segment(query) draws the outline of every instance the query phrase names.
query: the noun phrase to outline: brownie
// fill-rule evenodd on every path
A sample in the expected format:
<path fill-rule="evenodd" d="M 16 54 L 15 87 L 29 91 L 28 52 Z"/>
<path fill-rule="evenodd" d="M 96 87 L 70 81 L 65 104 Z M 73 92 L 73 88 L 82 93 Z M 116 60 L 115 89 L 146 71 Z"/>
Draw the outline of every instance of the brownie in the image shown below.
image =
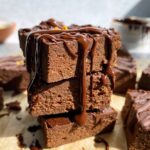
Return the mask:
<path fill-rule="evenodd" d="M 0 60 L 0 86 L 4 88 L 4 90 L 14 90 L 20 92 L 27 89 L 27 87 L 29 83 L 29 75 L 26 70 L 26 68 L 24 64 L 24 58 L 21 56 L 10 56 L 8 57 L 1 57 Z"/>
<path fill-rule="evenodd" d="M 0 86 L 0 111 L 3 107 L 3 90 Z"/>
<path fill-rule="evenodd" d="M 146 90 L 150 90 L 150 65 L 144 70 L 143 71 L 141 77 L 138 84 L 138 88 L 141 89 Z"/>
<path fill-rule="evenodd" d="M 113 69 L 115 73 L 116 78 L 115 79 L 115 84 L 114 93 L 121 94 L 126 94 L 126 91 L 129 89 L 135 89 L 136 81 L 137 72 L 135 60 L 133 58 L 127 50 L 124 49 L 126 48 L 123 48 L 119 50 L 117 54 L 118 54 L 117 63 L 117 64 Z"/>
<path fill-rule="evenodd" d="M 129 150 L 146 150 L 150 149 L 150 109 L 150 91 L 138 90 L 129 90 L 127 93 L 126 98 L 125 105 L 123 108 L 122 115 L 124 123 L 124 126 L 126 134 L 127 139 L 128 147 Z"/>
<path fill-rule="evenodd" d="M 56 147 L 61 145 L 79 140 L 90 136 L 94 136 L 100 133 L 109 132 L 113 129 L 116 119 L 117 114 L 115 110 L 109 107 L 97 112 L 88 112 L 87 114 L 87 118 L 86 123 L 84 126 L 80 126 L 74 122 L 74 115 L 72 114 L 65 114 L 57 115 L 53 116 L 39 117 L 39 121 L 42 127 L 44 133 L 46 146 L 49 147 Z"/>
<path fill-rule="evenodd" d="M 80 109 L 80 92 L 81 88 L 79 79 L 77 78 L 73 78 L 49 84 L 44 83 L 40 83 L 40 85 L 35 85 L 34 87 L 34 91 L 29 93 L 29 97 L 30 113 L 34 116 L 62 113 Z M 92 110 L 95 109 L 99 109 L 104 108 L 104 107 L 109 105 L 112 90 L 111 87 L 111 81 L 101 73 L 96 73 L 92 75 L 93 81 L 92 81 L 91 80 L 91 76 L 90 75 L 86 77 L 87 87 L 86 86 L 87 91 L 86 96 L 86 100 L 87 104 L 86 105 L 86 109 Z M 107 82 L 103 79 L 107 78 Z M 92 87 L 91 86 L 91 81 L 92 82 Z"/>
<path fill-rule="evenodd" d="M 86 69 L 87 73 L 91 72 L 101 71 L 104 64 L 109 64 L 110 66 L 114 64 L 116 59 L 116 53 L 119 48 L 121 44 L 120 42 L 120 38 L 119 34 L 112 29 L 107 30 L 107 29 L 100 28 L 91 26 L 80 26 L 67 30 L 54 30 L 51 26 L 51 21 L 48 20 L 44 23 L 50 26 L 49 30 L 45 31 L 45 25 L 41 24 L 39 25 L 40 29 L 34 30 L 36 29 L 23 29 L 19 30 L 20 48 L 26 53 L 27 67 L 29 72 L 35 71 L 35 52 L 37 49 L 37 43 L 39 43 L 39 48 L 38 48 L 40 52 L 38 60 L 40 64 L 40 69 L 39 74 L 43 80 L 49 83 L 55 82 L 74 77 L 78 76 L 80 73 L 80 67 L 81 55 L 82 51 L 80 42 L 76 39 L 77 34 L 83 35 L 87 38 L 88 36 L 88 42 L 90 46 L 91 52 L 89 52 L 86 58 Z M 36 38 L 42 36 L 38 42 L 37 42 Z M 91 62 L 93 66 L 91 71 Z M 96 28 L 96 31 L 92 30 Z M 28 39 L 27 41 L 27 37 L 29 37 Z M 27 45 L 24 44 L 27 43 Z"/>

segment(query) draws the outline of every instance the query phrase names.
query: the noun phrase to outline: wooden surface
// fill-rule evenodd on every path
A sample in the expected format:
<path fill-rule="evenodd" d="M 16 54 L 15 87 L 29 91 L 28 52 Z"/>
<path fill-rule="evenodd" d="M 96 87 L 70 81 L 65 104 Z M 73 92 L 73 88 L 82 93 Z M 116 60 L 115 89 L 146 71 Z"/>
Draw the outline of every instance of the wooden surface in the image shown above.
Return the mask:
<path fill-rule="evenodd" d="M 28 132 L 27 128 L 32 125 L 38 124 L 36 120 L 36 119 L 29 115 L 26 109 L 28 105 L 27 102 L 27 97 L 26 92 L 23 93 L 12 97 L 12 92 L 6 92 L 5 91 L 4 96 L 5 103 L 7 103 L 11 101 L 16 101 L 16 100 L 20 102 L 22 107 L 22 109 L 19 113 L 11 112 L 8 117 L 7 115 L 0 118 L 0 150 L 20 150 L 29 149 L 29 146 L 33 140 L 33 139 L 37 139 L 39 140 L 41 145 L 43 145 L 43 136 L 41 130 L 39 130 L 35 133 L 35 137 L 29 132 Z M 111 106 L 115 108 L 118 112 L 118 119 L 114 129 L 112 133 L 101 135 L 109 144 L 110 146 L 110 150 L 125 150 L 127 149 L 126 145 L 126 141 L 122 125 L 122 121 L 121 119 L 120 112 L 124 104 L 125 97 L 121 96 L 113 95 L 112 98 Z M 105 145 L 101 144 L 96 144 L 94 141 L 94 137 L 90 137 L 73 143 L 67 144 L 50 150 L 103 150 Z M 141 72 L 142 69 L 145 68 L 150 61 L 145 59 L 143 60 L 139 60 L 137 61 L 138 67 L 138 77 L 140 76 Z M 18 141 L 16 137 L 16 135 L 22 133 L 24 138 L 24 141 L 27 146 L 26 148 L 20 148 L 18 145 Z M 1 112 L 0 110 L 0 115 L 3 114 L 7 113 L 7 111 L 5 107 Z M 17 120 L 16 117 L 22 118 L 21 120 Z"/>

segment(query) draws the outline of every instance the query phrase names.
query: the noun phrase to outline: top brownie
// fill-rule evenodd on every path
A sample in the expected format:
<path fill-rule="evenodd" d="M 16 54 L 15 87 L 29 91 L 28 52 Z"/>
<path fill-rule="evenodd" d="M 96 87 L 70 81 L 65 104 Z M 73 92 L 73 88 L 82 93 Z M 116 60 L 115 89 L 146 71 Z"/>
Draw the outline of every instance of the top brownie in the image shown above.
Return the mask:
<path fill-rule="evenodd" d="M 46 81 L 48 83 L 56 82 L 64 79 L 68 79 L 79 75 L 81 71 L 80 67 L 82 59 L 81 43 L 74 37 L 80 36 L 84 36 L 88 40 L 89 48 L 89 52 L 86 57 L 86 73 L 101 71 L 106 64 L 109 64 L 109 66 L 113 66 L 115 62 L 117 56 L 116 55 L 117 50 L 120 48 L 121 43 L 119 34 L 112 29 L 107 30 L 107 29 L 95 27 L 90 25 L 84 26 L 77 26 L 65 27 L 62 23 L 54 21 L 53 18 L 49 20 L 41 23 L 37 26 L 31 29 L 23 29 L 19 30 L 20 47 L 23 51 L 27 61 L 27 68 L 29 72 L 35 72 L 35 70 L 37 63 L 35 63 L 35 52 L 36 54 L 38 49 L 38 54 L 37 58 L 39 65 L 40 71 L 38 71 L 40 76 L 42 80 Z M 38 48 L 37 47 L 38 44 Z"/>

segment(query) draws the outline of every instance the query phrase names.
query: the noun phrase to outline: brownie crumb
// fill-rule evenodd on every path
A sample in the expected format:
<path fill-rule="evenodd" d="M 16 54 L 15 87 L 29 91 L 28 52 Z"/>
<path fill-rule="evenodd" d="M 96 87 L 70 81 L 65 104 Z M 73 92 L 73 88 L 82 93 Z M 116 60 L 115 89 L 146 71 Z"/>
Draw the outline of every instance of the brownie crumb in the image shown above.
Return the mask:
<path fill-rule="evenodd" d="M 18 140 L 18 146 L 21 148 L 23 148 L 27 146 L 25 145 L 23 137 L 21 133 L 19 134 L 16 135 L 16 136 Z"/>
<path fill-rule="evenodd" d="M 20 121 L 21 119 L 22 121 L 22 118 L 17 116 L 16 115 L 16 119 Z"/>
<path fill-rule="evenodd" d="M 32 125 L 34 126 L 29 126 L 28 129 L 29 132 L 36 132 L 36 131 L 41 129 L 41 126 L 39 125 Z"/>
<path fill-rule="evenodd" d="M 98 143 L 103 143 L 105 146 L 105 150 L 109 150 L 109 145 L 107 141 L 98 135 L 95 137 L 95 142 Z"/>
<path fill-rule="evenodd" d="M 16 101 L 8 103 L 7 102 L 6 107 L 7 107 L 9 111 L 20 111 L 21 109 L 20 102 Z"/>
<path fill-rule="evenodd" d="M 33 140 L 30 146 L 30 150 L 42 150 L 42 148 L 38 140 L 36 139 L 37 140 Z"/>

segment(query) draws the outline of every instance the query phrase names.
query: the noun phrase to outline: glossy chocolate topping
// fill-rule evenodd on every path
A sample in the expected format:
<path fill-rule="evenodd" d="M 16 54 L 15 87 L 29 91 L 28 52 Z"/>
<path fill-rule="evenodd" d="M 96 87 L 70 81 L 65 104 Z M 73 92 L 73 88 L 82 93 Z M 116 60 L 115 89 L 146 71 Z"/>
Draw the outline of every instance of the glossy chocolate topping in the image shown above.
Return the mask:
<path fill-rule="evenodd" d="M 83 27 L 78 27 L 74 29 L 70 29 L 66 30 L 62 29 L 60 30 L 39 30 L 29 33 L 26 42 L 26 47 L 25 51 L 26 59 L 26 63 L 28 63 L 28 58 L 29 44 L 31 36 L 37 35 L 36 36 L 36 42 L 35 61 L 35 71 L 34 76 L 29 86 L 28 92 L 30 92 L 31 89 L 32 91 L 33 82 L 36 82 L 36 79 L 40 77 L 39 72 L 40 74 L 40 44 L 42 40 L 46 40 L 53 42 L 63 41 L 65 44 L 65 40 L 75 40 L 77 41 L 79 45 L 79 49 L 81 52 L 82 58 L 81 62 L 80 75 L 80 82 L 81 86 L 80 93 L 80 97 L 81 113 L 75 116 L 75 118 L 76 122 L 80 125 L 84 125 L 86 121 L 86 73 L 86 59 L 89 53 L 91 54 L 91 73 L 93 69 L 93 54 L 95 50 L 96 41 L 94 41 L 93 36 L 88 34 L 104 35 L 111 44 L 111 37 L 110 35 L 114 34 L 118 34 L 112 30 L 107 31 L 106 29 L 102 29 L 97 27 L 87 26 L 81 26 Z M 111 68 L 108 64 L 108 68 L 106 70 L 106 74 L 108 74 L 110 78 L 114 78 L 113 77 L 114 74 Z M 52 26 L 60 28 L 59 24 L 55 21 L 50 19 L 49 24 Z M 109 46 L 110 49 L 108 50 L 110 53 L 109 60 L 110 62 L 112 58 L 111 56 L 111 46 Z M 91 94 L 92 92 L 92 85 L 91 87 Z M 92 79 L 91 77 L 91 81 L 92 83 Z"/>

